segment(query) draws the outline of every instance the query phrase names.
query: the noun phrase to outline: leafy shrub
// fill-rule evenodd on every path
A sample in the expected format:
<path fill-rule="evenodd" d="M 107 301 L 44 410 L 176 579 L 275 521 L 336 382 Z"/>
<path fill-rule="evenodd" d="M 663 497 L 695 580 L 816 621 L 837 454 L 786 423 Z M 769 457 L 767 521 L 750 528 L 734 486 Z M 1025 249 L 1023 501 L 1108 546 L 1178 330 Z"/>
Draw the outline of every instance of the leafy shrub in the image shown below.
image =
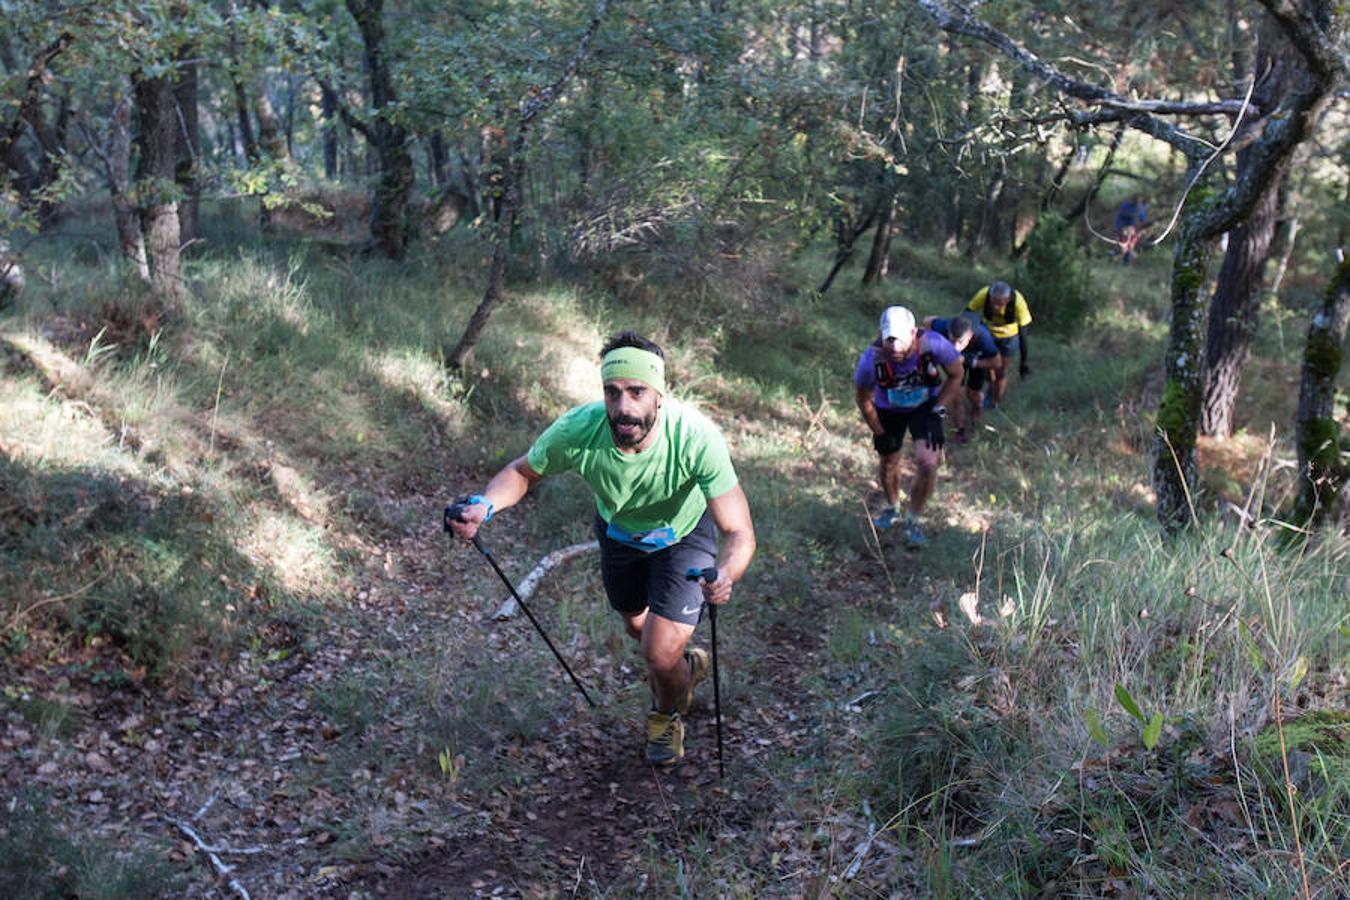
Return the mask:
<path fill-rule="evenodd" d="M 181 880 L 161 859 L 146 853 L 119 853 L 101 842 L 83 837 L 75 840 L 61 833 L 54 822 L 45 797 L 32 792 L 23 792 L 8 805 L 9 816 L 0 825 L 0 896 L 8 898 L 62 898 L 66 897 L 119 899 L 181 896 Z"/>
<path fill-rule="evenodd" d="M 1069 223 L 1056 213 L 1049 212 L 1041 217 L 1028 239 L 1026 255 L 1018 267 L 1016 284 L 1022 285 L 1038 327 L 1069 338 L 1079 331 L 1090 310 L 1090 282 L 1084 254 L 1077 242 Z"/>

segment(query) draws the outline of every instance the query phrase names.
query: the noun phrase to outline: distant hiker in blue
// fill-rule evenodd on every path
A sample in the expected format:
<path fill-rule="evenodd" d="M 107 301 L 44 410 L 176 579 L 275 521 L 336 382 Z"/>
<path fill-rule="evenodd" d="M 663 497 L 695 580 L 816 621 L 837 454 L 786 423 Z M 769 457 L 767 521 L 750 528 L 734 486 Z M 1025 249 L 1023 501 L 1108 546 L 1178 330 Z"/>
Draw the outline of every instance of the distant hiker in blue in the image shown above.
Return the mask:
<path fill-rule="evenodd" d="M 1123 265 L 1130 265 L 1136 245 L 1147 223 L 1146 214 L 1146 206 L 1141 196 L 1136 194 L 1126 199 L 1120 206 L 1116 214 L 1114 225 Z"/>
<path fill-rule="evenodd" d="M 973 313 L 967 311 L 956 317 L 948 318 L 930 316 L 923 319 L 923 327 L 946 337 L 963 356 L 965 399 L 964 410 L 960 404 L 952 408 L 957 410 L 955 436 L 957 443 L 965 443 L 973 434 L 979 422 L 985 386 L 989 383 L 989 371 L 1001 367 L 997 345 L 988 329 Z"/>
<path fill-rule="evenodd" d="M 890 528 L 900 522 L 899 503 L 900 453 L 906 431 L 913 437 L 913 459 L 917 470 L 910 488 L 908 508 L 902 524 L 908 545 L 916 548 L 927 542 L 917 518 L 936 485 L 937 469 L 944 440 L 943 424 L 949 404 L 958 398 L 963 377 L 962 355 L 947 339 L 934 331 L 917 329 L 912 312 L 900 306 L 887 307 L 880 319 L 880 335 L 861 355 L 854 371 L 855 401 L 873 436 L 873 445 L 880 458 L 880 481 L 889 506 L 873 522 L 878 529 Z"/>

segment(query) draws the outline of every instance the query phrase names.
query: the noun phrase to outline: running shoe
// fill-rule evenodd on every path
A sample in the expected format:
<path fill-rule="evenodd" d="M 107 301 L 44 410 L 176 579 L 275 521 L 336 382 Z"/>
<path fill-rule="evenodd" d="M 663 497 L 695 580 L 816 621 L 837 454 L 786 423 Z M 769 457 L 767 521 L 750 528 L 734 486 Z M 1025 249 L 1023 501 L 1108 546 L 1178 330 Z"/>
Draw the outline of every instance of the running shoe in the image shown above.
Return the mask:
<path fill-rule="evenodd" d="M 907 545 L 912 548 L 922 547 L 928 543 L 928 539 L 924 533 L 918 521 L 912 517 L 906 517 L 903 527 L 905 537 Z"/>
<path fill-rule="evenodd" d="M 648 713 L 647 724 L 646 761 L 654 766 L 669 767 L 678 764 L 684 755 L 683 745 L 684 727 L 679 712 L 661 713 L 653 709 Z"/>
<path fill-rule="evenodd" d="M 695 688 L 707 675 L 710 665 L 710 658 L 708 652 L 702 648 L 692 647 L 685 651 L 684 658 L 689 668 L 689 679 L 687 691 L 681 703 L 677 704 L 677 710 L 682 715 L 687 715 L 693 702 Z"/>
<path fill-rule="evenodd" d="M 898 510 L 893 507 L 884 511 L 880 515 L 873 519 L 873 525 L 879 530 L 884 530 L 894 527 L 901 518 L 901 515 Z"/>

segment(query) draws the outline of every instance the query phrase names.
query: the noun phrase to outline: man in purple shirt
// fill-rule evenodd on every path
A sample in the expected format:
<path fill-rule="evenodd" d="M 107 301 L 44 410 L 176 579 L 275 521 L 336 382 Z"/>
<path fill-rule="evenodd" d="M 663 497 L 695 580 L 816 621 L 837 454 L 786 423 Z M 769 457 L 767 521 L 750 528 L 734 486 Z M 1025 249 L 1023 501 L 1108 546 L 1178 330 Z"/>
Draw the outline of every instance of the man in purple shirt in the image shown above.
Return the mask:
<path fill-rule="evenodd" d="M 927 542 L 917 518 L 936 485 L 937 469 L 944 440 L 943 424 L 949 404 L 958 397 L 964 373 L 962 356 L 946 338 L 935 332 L 916 328 L 913 314 L 902 306 L 888 307 L 881 316 L 879 338 L 861 354 L 854 372 L 855 400 L 865 422 L 873 434 L 873 445 L 880 458 L 880 481 L 889 505 L 873 522 L 880 529 L 891 528 L 901 521 L 899 502 L 900 455 L 906 430 L 912 436 L 916 472 L 908 494 L 908 508 L 902 523 L 908 545 L 916 548 Z"/>

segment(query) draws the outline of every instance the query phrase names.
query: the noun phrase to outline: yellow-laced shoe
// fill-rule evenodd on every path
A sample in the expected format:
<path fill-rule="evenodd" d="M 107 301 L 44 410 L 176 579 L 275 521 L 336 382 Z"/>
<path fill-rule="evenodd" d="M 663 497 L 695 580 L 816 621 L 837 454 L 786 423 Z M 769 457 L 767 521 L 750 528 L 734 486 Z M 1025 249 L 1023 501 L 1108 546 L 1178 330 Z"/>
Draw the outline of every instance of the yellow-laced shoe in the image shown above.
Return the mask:
<path fill-rule="evenodd" d="M 710 657 L 706 650 L 696 647 L 691 647 L 685 651 L 684 658 L 689 668 L 689 678 L 687 690 L 681 702 L 677 703 L 677 709 L 681 715 L 687 715 L 693 702 L 695 688 L 706 676 L 710 667 Z"/>
<path fill-rule="evenodd" d="M 683 746 L 684 728 L 679 712 L 663 713 L 651 709 L 647 718 L 646 760 L 652 765 L 664 767 L 674 766 L 680 762 L 684 754 Z"/>

